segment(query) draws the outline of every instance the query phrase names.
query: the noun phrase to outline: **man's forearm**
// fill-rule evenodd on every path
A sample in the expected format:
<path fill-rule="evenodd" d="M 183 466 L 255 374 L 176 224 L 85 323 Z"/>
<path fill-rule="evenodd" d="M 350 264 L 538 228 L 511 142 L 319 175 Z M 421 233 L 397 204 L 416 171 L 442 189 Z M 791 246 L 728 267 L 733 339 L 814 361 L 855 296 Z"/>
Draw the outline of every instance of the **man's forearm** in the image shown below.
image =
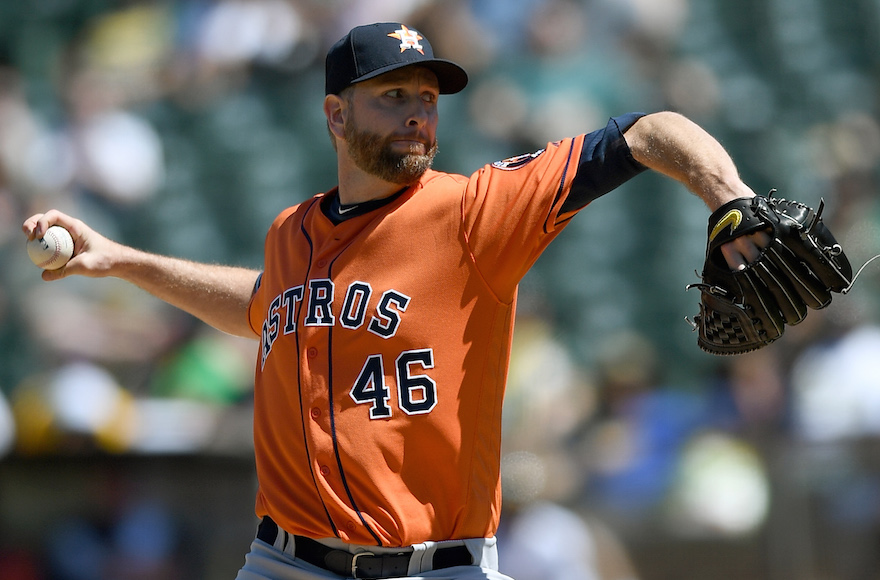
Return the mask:
<path fill-rule="evenodd" d="M 237 267 L 198 263 L 186 260 L 156 255 L 125 247 L 119 257 L 119 261 L 111 271 L 111 275 L 128 281 L 164 301 L 187 312 L 219 330 L 233 335 L 254 338 L 255 334 L 247 322 L 247 308 L 259 271 Z"/>
<path fill-rule="evenodd" d="M 624 135 L 635 159 L 647 167 L 677 180 L 702 199 L 706 204 L 713 211 L 726 202 L 739 197 L 749 197 L 755 194 L 740 178 L 734 162 L 719 142 L 696 124 L 677 113 L 663 112 L 644 116 L 629 128 Z"/>

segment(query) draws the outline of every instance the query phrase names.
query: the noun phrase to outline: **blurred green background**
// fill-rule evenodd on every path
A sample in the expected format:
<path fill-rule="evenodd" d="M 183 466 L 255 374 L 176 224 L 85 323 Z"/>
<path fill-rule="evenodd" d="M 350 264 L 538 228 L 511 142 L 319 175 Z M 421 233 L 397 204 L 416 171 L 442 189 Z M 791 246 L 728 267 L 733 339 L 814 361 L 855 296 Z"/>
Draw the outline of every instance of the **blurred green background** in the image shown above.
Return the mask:
<path fill-rule="evenodd" d="M 880 2 L 873 0 L 33 0 L 0 2 L 0 575 L 12 579 L 234 578 L 254 533 L 250 393 L 256 344 L 222 335 L 118 280 L 71 279 L 45 284 L 26 256 L 20 224 L 29 215 L 55 207 L 80 218 L 109 237 L 148 250 L 197 260 L 260 267 L 263 236 L 278 211 L 335 185 L 335 161 L 322 114 L 324 53 L 349 27 L 372 21 L 402 21 L 428 35 L 438 55 L 460 62 L 472 76 L 466 92 L 442 98 L 437 169 L 467 174 L 492 161 L 539 149 L 549 141 L 602 127 L 610 115 L 676 109 L 702 125 L 726 145 L 752 189 L 817 205 L 857 267 L 880 250 L 877 168 L 880 157 Z M 568 226 L 523 282 L 505 418 L 505 506 L 500 533 L 502 569 L 520 580 L 689 578 L 791 580 L 880 578 L 880 476 L 876 435 L 880 432 L 880 268 L 868 267 L 853 290 L 764 350 L 729 360 L 702 354 L 685 319 L 696 314 L 698 294 L 684 289 L 702 263 L 707 209 L 677 182 L 646 173 L 592 204 Z"/>

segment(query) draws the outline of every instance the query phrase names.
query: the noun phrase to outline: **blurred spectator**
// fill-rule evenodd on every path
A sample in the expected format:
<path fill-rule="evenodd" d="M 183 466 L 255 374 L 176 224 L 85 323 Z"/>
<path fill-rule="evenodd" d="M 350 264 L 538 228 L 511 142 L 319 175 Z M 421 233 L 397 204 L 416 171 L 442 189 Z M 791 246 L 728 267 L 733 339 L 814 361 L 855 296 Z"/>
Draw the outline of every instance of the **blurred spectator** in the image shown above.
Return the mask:
<path fill-rule="evenodd" d="M 246 66 L 250 63 L 282 64 L 293 52 L 295 48 L 306 36 L 306 26 L 293 3 L 285 0 L 224 0 L 211 6 L 203 18 L 197 38 L 197 51 L 205 63 L 221 67 Z"/>
<path fill-rule="evenodd" d="M 12 207 L 4 207 L 4 214 L 11 210 L 20 211 L 12 200 L 20 196 L 21 202 L 28 201 L 33 197 L 53 191 L 66 179 L 68 160 L 56 154 L 54 163 L 47 163 L 47 153 L 56 148 L 48 132 L 45 121 L 39 118 L 27 101 L 27 87 L 22 75 L 14 66 L 0 64 L 0 162 L 0 198 Z M 6 240 L 13 232 L 18 233 L 18 228 L 11 223 L 13 215 L 4 215 L 1 240 Z"/>
<path fill-rule="evenodd" d="M 71 186 L 102 197 L 112 204 L 128 205 L 142 202 L 155 194 L 164 179 L 164 157 L 162 143 L 154 128 L 144 119 L 129 111 L 130 107 L 161 95 L 160 73 L 171 49 L 170 20 L 168 12 L 161 5 L 137 5 L 96 18 L 79 43 L 70 47 L 66 55 L 64 71 L 60 79 L 67 116 L 60 136 L 66 141 L 75 163 Z"/>
<path fill-rule="evenodd" d="M 191 335 L 187 335 L 167 354 L 157 359 L 151 380 L 149 394 L 153 397 L 183 398 L 218 405 L 232 405 L 248 399 L 253 385 L 253 362 L 255 346 L 252 342 L 224 334 L 203 326 L 197 326 Z"/>
<path fill-rule="evenodd" d="M 99 448 L 108 451 L 119 451 L 129 446 L 134 428 L 131 397 L 116 381 L 109 372 L 91 363 L 73 363 L 59 368 L 50 375 L 35 376 L 18 387 L 13 393 L 13 411 L 17 429 L 17 448 L 20 453 L 37 454 L 61 452 L 72 453 L 88 452 Z"/>
<path fill-rule="evenodd" d="M 635 580 L 636 576 L 625 550 L 613 531 L 597 519 L 584 517 L 574 509 L 581 504 L 579 493 L 583 484 L 577 461 L 570 457 L 569 443 L 580 426 L 591 419 L 596 410 L 596 397 L 594 388 L 579 369 L 545 317 L 540 299 L 526 291 L 519 302 L 503 416 L 503 437 L 502 482 L 504 502 L 499 545 L 500 568 L 519 580 Z"/>
<path fill-rule="evenodd" d="M 752 445 L 721 431 L 705 431 L 693 436 L 682 449 L 675 476 L 664 509 L 665 524 L 674 535 L 682 537 L 705 538 L 743 538 L 761 531 L 769 515 L 771 495 L 767 469 L 763 459 Z"/>
<path fill-rule="evenodd" d="M 588 421 L 595 411 L 595 389 L 575 364 L 571 356 L 554 332 L 554 328 L 538 311 L 536 306 L 529 306 L 529 298 L 524 298 L 518 303 L 517 322 L 511 350 L 510 368 L 504 402 L 503 427 L 504 447 L 509 451 L 529 451 L 543 456 L 560 452 L 566 441 L 583 422 Z"/>
<path fill-rule="evenodd" d="M 207 337 L 200 342 L 187 343 L 179 354 L 179 358 L 163 371 L 166 382 L 156 383 L 159 391 L 135 395 L 132 388 L 123 388 L 108 370 L 93 363 L 77 362 L 66 364 L 51 373 L 34 375 L 20 384 L 12 393 L 12 417 L 15 423 L 15 449 L 22 455 L 64 454 L 87 455 L 98 451 L 108 453 L 246 453 L 250 451 L 251 422 L 240 419 L 241 413 L 250 418 L 249 405 L 239 409 L 228 407 L 233 403 L 250 400 L 243 395 L 252 383 L 243 380 L 241 362 L 242 352 L 222 339 L 215 342 Z M 215 384 L 206 383 L 206 378 L 221 376 L 222 371 L 234 373 Z M 216 358 L 223 353 L 229 358 Z M 240 381 L 234 381 L 236 372 Z"/>
<path fill-rule="evenodd" d="M 663 368 L 653 344 L 639 333 L 625 331 L 608 338 L 597 360 L 597 376 L 601 411 L 589 433 L 587 450 L 589 465 L 588 493 L 597 505 L 622 521 L 640 521 L 654 513 L 669 491 L 681 451 L 691 435 L 702 426 L 705 408 L 700 395 L 662 384 Z"/>
<path fill-rule="evenodd" d="M 180 545 L 179 527 L 167 507 L 156 501 L 134 500 L 120 507 L 120 513 L 113 513 L 110 522 L 76 515 L 58 520 L 48 534 L 46 550 L 50 577 L 56 580 L 98 580 L 106 578 L 117 580 L 149 580 L 159 578 L 166 580 L 182 579 L 186 577 L 178 553 Z"/>
<path fill-rule="evenodd" d="M 607 339 L 597 361 L 598 386 L 600 390 L 601 412 L 587 434 L 588 475 L 586 501 L 613 523 L 632 533 L 636 529 L 665 529 L 667 533 L 705 537 L 715 535 L 735 537 L 755 532 L 765 521 L 769 507 L 769 485 L 764 461 L 752 443 L 740 438 L 749 428 L 777 420 L 782 393 L 772 356 L 740 357 L 730 368 L 730 380 L 714 390 L 690 390 L 663 383 L 664 364 L 659 360 L 655 346 L 641 334 L 629 331 Z"/>
<path fill-rule="evenodd" d="M 868 324 L 854 327 L 836 340 L 828 342 L 823 341 L 804 351 L 795 363 L 792 372 L 792 378 L 795 415 L 798 434 L 811 442 L 832 442 L 880 435 L 880 358 L 880 326 Z"/>
<path fill-rule="evenodd" d="M 796 481 L 805 499 L 813 508 L 813 517 L 824 524 L 813 532 L 826 548 L 827 559 L 821 564 L 840 578 L 874 578 L 880 571 L 875 542 L 880 529 L 880 464 L 877 459 L 876 444 L 880 429 L 880 359 L 880 325 L 867 321 L 851 321 L 847 326 L 834 325 L 834 334 L 823 334 L 796 359 L 791 373 L 795 436 L 802 446 L 796 462 L 796 472 L 789 478 Z"/>
<path fill-rule="evenodd" d="M 791 404 L 785 367 L 779 353 L 769 347 L 734 357 L 726 357 L 719 361 L 715 377 L 708 382 L 706 394 L 709 402 L 708 419 L 714 427 L 751 439 L 756 439 L 757 444 L 765 443 L 777 436 L 786 435 L 790 427 Z"/>
<path fill-rule="evenodd" d="M 68 281 L 58 284 L 36 286 L 25 296 L 20 298 L 20 306 L 28 321 L 28 335 L 40 343 L 42 351 L 42 359 L 50 364 L 57 364 L 71 358 L 81 358 L 104 363 L 140 363 L 149 364 L 192 323 L 157 300 L 142 295 L 130 286 L 115 280 L 109 280 L 98 291 L 76 281 Z"/>
<path fill-rule="evenodd" d="M 505 501 L 504 513 L 499 531 L 499 569 L 513 575 L 518 580 L 636 580 L 638 576 L 623 544 L 611 529 L 595 518 L 582 516 L 559 500 L 560 486 L 551 484 L 550 480 L 568 475 L 556 473 L 556 466 L 546 464 L 539 456 L 528 452 L 513 452 L 505 455 L 502 461 L 502 484 Z M 567 482 L 567 492 L 571 501 L 572 482 Z"/>

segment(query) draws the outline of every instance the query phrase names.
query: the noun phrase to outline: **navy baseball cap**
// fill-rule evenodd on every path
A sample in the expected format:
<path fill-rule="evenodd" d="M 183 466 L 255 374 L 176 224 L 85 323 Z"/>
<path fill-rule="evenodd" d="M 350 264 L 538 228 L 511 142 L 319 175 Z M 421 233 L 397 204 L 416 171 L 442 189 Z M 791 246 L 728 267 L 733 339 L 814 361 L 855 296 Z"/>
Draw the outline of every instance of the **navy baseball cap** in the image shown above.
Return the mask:
<path fill-rule="evenodd" d="M 378 23 L 356 27 L 331 47 L 326 58 L 326 69 L 325 88 L 326 94 L 337 94 L 352 84 L 369 79 L 402 67 L 413 65 L 425 66 L 437 75 L 441 95 L 460 92 L 467 84 L 469 78 L 463 68 L 448 60 L 435 58 L 429 41 L 418 31 L 398 23 Z"/>

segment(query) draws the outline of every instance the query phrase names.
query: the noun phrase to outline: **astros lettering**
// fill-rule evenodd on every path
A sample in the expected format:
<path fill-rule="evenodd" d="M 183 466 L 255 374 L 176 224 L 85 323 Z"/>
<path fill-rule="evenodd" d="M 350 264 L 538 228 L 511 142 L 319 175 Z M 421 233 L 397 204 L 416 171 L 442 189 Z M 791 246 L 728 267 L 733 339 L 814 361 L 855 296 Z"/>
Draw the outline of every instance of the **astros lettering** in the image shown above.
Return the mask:
<path fill-rule="evenodd" d="M 307 285 L 300 285 L 287 289 L 272 300 L 262 327 L 261 367 L 265 366 L 266 361 L 278 336 L 297 332 L 296 321 L 299 315 L 299 308 L 304 305 L 306 309 L 303 325 L 317 327 L 339 326 L 351 330 L 357 330 L 365 324 L 373 289 L 369 283 L 360 281 L 352 282 L 346 290 L 339 315 L 334 314 L 333 307 L 336 291 L 334 281 L 327 279 L 308 280 Z M 401 313 L 405 312 L 412 298 L 398 291 L 391 289 L 383 292 L 373 310 L 366 330 L 382 338 L 389 338 L 395 335 L 401 322 Z"/>

